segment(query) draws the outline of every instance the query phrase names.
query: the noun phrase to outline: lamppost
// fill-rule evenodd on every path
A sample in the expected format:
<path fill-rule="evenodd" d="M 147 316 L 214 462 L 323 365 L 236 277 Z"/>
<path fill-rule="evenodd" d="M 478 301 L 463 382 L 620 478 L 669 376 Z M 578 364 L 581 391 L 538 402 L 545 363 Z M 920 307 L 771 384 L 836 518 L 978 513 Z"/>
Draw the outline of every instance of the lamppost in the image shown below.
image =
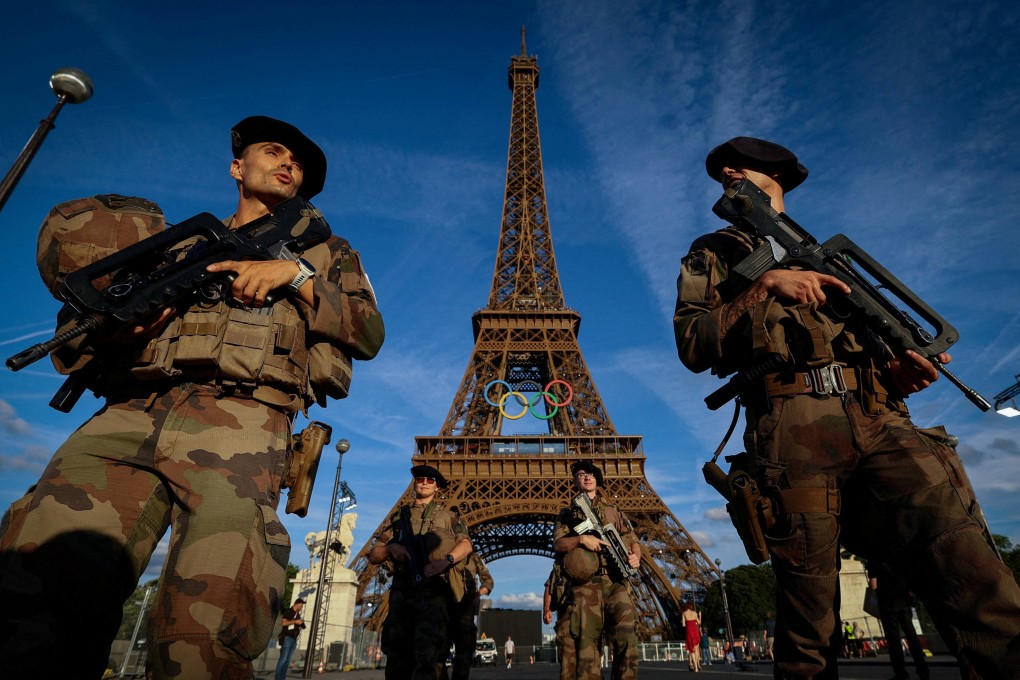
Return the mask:
<path fill-rule="evenodd" d="M 1020 415 L 1020 410 L 1018 410 L 1014 399 L 1020 394 L 1020 375 L 1017 375 L 1015 384 L 1005 389 L 994 397 L 996 411 L 1000 414 L 1009 417 L 1014 417 Z"/>
<path fill-rule="evenodd" d="M 725 620 L 726 620 L 727 638 L 729 649 L 733 652 L 734 638 L 728 603 L 728 600 L 725 585 L 725 577 L 724 572 L 721 568 L 721 560 L 717 558 L 715 561 L 719 574 Z"/>
<path fill-rule="evenodd" d="M 319 576 L 306 656 L 302 678 L 311 678 L 317 639 L 319 635 L 320 616 L 325 592 L 327 571 L 326 562 L 329 557 L 328 553 L 330 546 L 341 476 L 342 458 L 351 446 L 347 439 L 342 439 L 336 443 L 336 449 L 339 455 L 328 523 L 322 549 L 319 565 Z M 318 650 L 323 655 L 326 650 Z"/>
<path fill-rule="evenodd" d="M 59 99 L 48 117 L 40 121 L 39 126 L 19 155 L 14 164 L 0 184 L 0 211 L 2 209 L 50 130 L 55 127 L 55 120 L 65 103 L 77 104 L 83 102 L 92 96 L 93 85 L 88 75 L 79 69 L 71 68 L 62 68 L 53 73 L 50 79 L 50 87 Z"/>

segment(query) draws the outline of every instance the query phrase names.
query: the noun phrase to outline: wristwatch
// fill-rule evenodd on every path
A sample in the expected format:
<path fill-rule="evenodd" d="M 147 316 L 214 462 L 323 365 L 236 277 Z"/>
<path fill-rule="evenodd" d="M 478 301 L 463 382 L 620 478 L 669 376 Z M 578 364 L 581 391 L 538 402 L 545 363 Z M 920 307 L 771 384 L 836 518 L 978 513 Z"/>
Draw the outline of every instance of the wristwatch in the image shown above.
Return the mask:
<path fill-rule="evenodd" d="M 446 555 L 446 559 L 452 566 L 456 561 L 452 554 L 448 554 Z"/>
<path fill-rule="evenodd" d="M 315 268 L 304 258 L 299 258 L 295 261 L 299 268 L 299 272 L 291 282 L 286 286 L 293 291 L 298 291 L 303 284 L 314 276 L 316 272 Z"/>

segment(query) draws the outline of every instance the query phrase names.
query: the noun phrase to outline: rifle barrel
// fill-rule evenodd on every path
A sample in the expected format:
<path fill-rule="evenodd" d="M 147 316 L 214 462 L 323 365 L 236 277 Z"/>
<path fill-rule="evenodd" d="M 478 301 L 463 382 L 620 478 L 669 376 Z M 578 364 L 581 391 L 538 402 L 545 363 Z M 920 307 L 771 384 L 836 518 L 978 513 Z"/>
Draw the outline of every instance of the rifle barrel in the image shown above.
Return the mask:
<path fill-rule="evenodd" d="M 953 383 L 969 400 L 984 412 L 988 411 L 993 407 L 984 397 L 975 390 L 971 388 L 954 374 L 946 368 L 944 364 L 934 357 L 931 357 L 930 360 L 937 370 Z"/>

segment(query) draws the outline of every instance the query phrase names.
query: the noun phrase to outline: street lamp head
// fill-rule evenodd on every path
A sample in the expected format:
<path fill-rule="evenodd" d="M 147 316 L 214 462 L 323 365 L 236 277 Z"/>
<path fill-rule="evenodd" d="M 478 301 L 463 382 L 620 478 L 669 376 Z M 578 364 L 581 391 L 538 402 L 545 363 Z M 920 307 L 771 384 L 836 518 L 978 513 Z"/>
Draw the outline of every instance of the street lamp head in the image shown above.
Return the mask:
<path fill-rule="evenodd" d="M 346 439 L 342 439 L 337 442 L 336 447 L 337 452 L 341 455 L 345 454 L 350 448 L 350 442 Z"/>
<path fill-rule="evenodd" d="M 721 559 L 717 558 L 714 561 L 717 566 L 721 566 Z"/>
<path fill-rule="evenodd" d="M 77 104 L 83 102 L 91 97 L 93 93 L 93 84 L 88 75 L 79 69 L 69 67 L 59 69 L 50 77 L 50 87 L 58 97 L 62 97 L 71 104 Z"/>

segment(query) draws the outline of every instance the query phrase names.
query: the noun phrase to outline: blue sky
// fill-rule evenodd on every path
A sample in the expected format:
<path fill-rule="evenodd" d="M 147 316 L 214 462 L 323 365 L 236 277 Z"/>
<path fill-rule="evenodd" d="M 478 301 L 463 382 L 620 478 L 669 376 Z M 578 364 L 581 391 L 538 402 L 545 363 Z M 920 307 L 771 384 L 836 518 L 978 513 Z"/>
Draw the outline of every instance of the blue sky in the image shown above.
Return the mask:
<path fill-rule="evenodd" d="M 6 356 L 48 335 L 56 308 L 33 268 L 36 230 L 53 203 L 97 193 L 137 194 L 158 202 L 173 223 L 203 211 L 227 216 L 237 203 L 229 175 L 229 127 L 249 114 L 288 119 L 321 144 L 331 164 L 325 190 L 316 200 L 334 229 L 361 250 L 387 323 L 388 340 L 377 360 L 357 366 L 350 399 L 311 413 L 351 441 L 342 474 L 359 498 L 355 547 L 361 546 L 405 488 L 415 435 L 438 434 L 472 350 L 470 315 L 487 303 L 500 225 L 510 110 L 505 67 L 519 48 L 519 26 L 528 25 L 528 48 L 542 68 L 538 105 L 552 231 L 566 302 L 584 316 L 579 343 L 610 415 L 620 433 L 644 435 L 648 480 L 706 552 L 729 568 L 747 561 L 717 495 L 703 481 L 699 470 L 727 426 L 729 413 L 709 413 L 701 402 L 716 380 L 684 371 L 676 357 L 670 323 L 679 261 L 694 238 L 721 225 L 709 211 L 720 190 L 703 172 L 708 149 L 736 134 L 768 137 L 793 148 L 812 175 L 787 201 L 787 212 L 821 239 L 846 232 L 959 329 L 954 370 L 988 398 L 1012 384 L 1020 370 L 1020 179 L 1016 135 L 1020 123 L 1016 3 L 884 2 L 845 3 L 592 1 L 579 2 L 177 3 L 159 7 L 131 2 L 21 2 L 5 11 L 6 36 L 0 45 L 0 164 L 5 171 L 54 101 L 45 82 L 58 66 L 81 67 L 96 81 L 93 100 L 66 109 L 0 217 L 4 237 L 0 350 Z M 918 425 L 943 424 L 961 439 L 960 451 L 993 530 L 1020 544 L 1018 420 L 981 413 L 945 381 L 909 401 Z M 6 506 L 32 484 L 53 451 L 98 405 L 86 398 L 67 416 L 45 405 L 61 381 L 43 361 L 17 374 L 0 372 L 0 504 Z M 536 606 L 548 564 L 537 558 L 510 558 L 494 563 L 497 606 Z M 305 564 L 304 534 L 324 528 L 336 453 L 327 453 L 309 517 L 284 519 L 295 543 L 291 561 Z"/>

